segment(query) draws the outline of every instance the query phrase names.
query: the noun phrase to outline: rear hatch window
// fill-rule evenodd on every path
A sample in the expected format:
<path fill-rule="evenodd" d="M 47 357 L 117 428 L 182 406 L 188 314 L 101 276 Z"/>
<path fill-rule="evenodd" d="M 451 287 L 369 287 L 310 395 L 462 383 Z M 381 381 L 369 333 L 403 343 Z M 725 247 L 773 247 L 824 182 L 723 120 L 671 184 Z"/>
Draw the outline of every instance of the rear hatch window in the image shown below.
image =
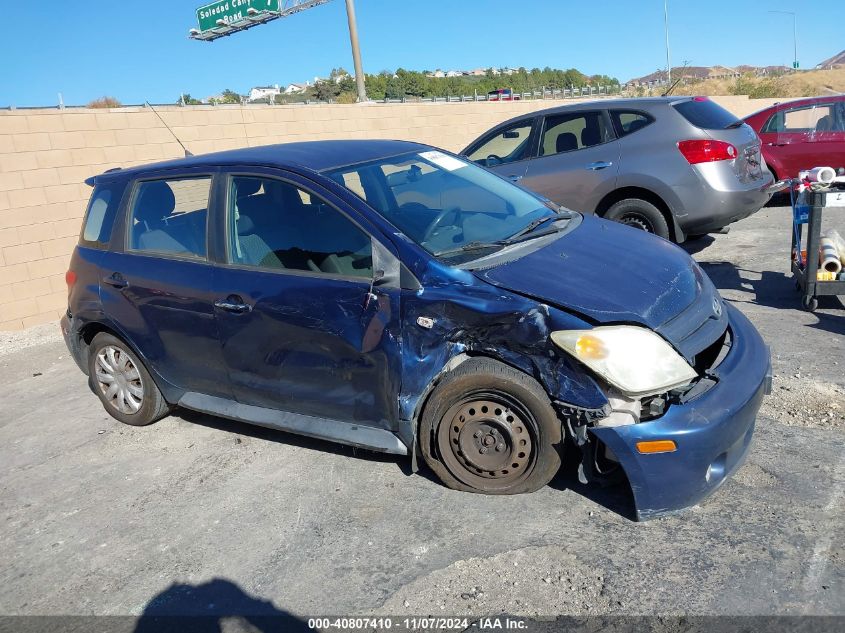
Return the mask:
<path fill-rule="evenodd" d="M 696 127 L 707 130 L 720 130 L 740 126 L 743 122 L 734 115 L 709 99 L 697 97 L 693 99 L 676 103 L 672 105 L 687 121 Z"/>

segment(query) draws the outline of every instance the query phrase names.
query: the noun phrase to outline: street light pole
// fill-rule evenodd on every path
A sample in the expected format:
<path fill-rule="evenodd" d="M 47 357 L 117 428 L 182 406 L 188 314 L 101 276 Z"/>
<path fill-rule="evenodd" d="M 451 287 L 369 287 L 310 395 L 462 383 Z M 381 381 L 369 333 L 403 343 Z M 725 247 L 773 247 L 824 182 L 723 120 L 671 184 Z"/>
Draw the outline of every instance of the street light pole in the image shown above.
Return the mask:
<path fill-rule="evenodd" d="M 779 10 L 769 10 L 768 13 L 778 13 L 782 14 L 791 15 L 793 20 L 793 38 L 794 52 L 793 69 L 798 69 L 797 38 L 797 23 L 796 12 L 787 11 Z"/>
<path fill-rule="evenodd" d="M 346 0 L 346 6 L 352 51 L 358 98 L 358 102 L 367 102 L 367 97 L 365 87 L 365 79 L 363 71 L 357 29 L 357 22 L 355 13 L 354 0 Z"/>
<path fill-rule="evenodd" d="M 668 9 L 668 0 L 664 0 L 664 23 L 665 29 L 666 51 L 667 79 L 667 84 L 671 85 L 672 81 L 671 74 L 670 51 L 669 40 Z"/>

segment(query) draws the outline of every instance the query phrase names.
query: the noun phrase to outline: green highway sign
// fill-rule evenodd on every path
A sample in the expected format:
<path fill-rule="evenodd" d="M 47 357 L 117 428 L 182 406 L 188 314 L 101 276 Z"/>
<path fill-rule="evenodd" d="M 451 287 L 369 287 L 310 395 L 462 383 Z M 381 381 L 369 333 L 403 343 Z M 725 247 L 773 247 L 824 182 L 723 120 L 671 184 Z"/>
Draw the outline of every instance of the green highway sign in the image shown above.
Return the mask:
<path fill-rule="evenodd" d="M 196 9 L 199 31 L 207 31 L 245 20 L 251 17 L 256 17 L 263 13 L 270 12 L 279 13 L 280 0 L 217 0 L 217 1 Z"/>

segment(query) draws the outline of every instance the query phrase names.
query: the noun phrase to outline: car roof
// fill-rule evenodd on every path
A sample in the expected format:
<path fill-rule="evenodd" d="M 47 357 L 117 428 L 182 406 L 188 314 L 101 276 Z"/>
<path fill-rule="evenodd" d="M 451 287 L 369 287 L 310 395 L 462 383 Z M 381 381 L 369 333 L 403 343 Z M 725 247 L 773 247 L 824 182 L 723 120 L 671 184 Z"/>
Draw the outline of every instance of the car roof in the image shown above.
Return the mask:
<path fill-rule="evenodd" d="M 478 140 L 494 130 L 522 120 L 532 119 L 538 116 L 546 116 L 569 111 L 594 108 L 610 108 L 614 109 L 625 108 L 648 110 L 654 107 L 674 104 L 702 97 L 680 95 L 669 96 L 628 98 L 620 99 L 604 99 L 567 103 L 540 110 L 520 114 L 490 128 L 472 141 L 463 151 L 475 144 Z"/>
<path fill-rule="evenodd" d="M 756 111 L 743 118 L 746 120 L 766 112 L 772 111 L 780 107 L 785 106 L 793 107 L 810 106 L 820 103 L 829 103 L 833 101 L 845 101 L 845 95 L 840 94 L 815 97 L 808 97 L 791 100 L 779 101 L 769 106 Z"/>
<path fill-rule="evenodd" d="M 404 153 L 431 149 L 430 146 L 407 141 L 387 140 L 328 140 L 270 145 L 230 150 L 126 168 L 109 170 L 86 182 L 92 184 L 114 179 L 134 177 L 153 171 L 178 170 L 196 167 L 213 167 L 238 165 L 267 166 L 285 168 L 303 168 L 313 171 L 319 171 L 351 164 L 371 161 Z"/>
<path fill-rule="evenodd" d="M 668 105 L 690 100 L 696 98 L 691 96 L 681 96 L 631 98 L 619 99 L 606 99 L 568 103 L 521 115 L 514 119 L 530 117 L 538 115 L 545 115 L 587 108 L 632 108 L 647 109 L 654 106 Z"/>

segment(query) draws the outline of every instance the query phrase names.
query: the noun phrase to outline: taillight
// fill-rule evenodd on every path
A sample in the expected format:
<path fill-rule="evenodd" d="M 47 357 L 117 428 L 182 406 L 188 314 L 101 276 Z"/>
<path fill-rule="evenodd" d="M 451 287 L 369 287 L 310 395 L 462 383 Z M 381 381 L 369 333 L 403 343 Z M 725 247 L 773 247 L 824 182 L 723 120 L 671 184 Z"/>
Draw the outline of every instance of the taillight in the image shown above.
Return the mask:
<path fill-rule="evenodd" d="M 76 272 L 70 270 L 65 273 L 65 280 L 69 290 L 76 282 L 77 278 Z"/>
<path fill-rule="evenodd" d="M 726 160 L 733 160 L 737 155 L 737 151 L 736 147 L 729 143 L 724 141 L 712 140 L 685 140 L 677 143 L 678 148 L 690 164 L 695 164 Z"/>

